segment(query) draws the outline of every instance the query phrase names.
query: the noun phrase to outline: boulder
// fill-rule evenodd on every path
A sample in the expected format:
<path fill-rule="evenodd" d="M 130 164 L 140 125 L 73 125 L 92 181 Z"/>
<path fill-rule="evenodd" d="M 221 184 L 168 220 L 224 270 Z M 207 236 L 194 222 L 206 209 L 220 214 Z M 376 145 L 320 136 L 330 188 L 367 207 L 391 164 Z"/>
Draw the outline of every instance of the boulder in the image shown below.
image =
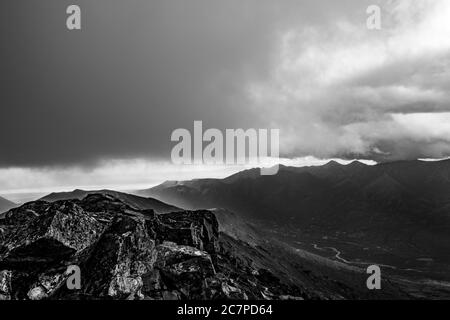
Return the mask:
<path fill-rule="evenodd" d="M 219 234 L 218 222 L 214 214 L 205 210 L 157 214 L 153 209 L 139 210 L 108 194 L 91 194 L 80 200 L 61 200 L 53 202 L 38 201 L 10 210 L 0 222 L 0 299 L 166 299 L 253 299 L 277 296 L 278 291 L 291 295 L 292 290 L 285 290 L 273 274 L 260 270 L 255 273 L 250 261 L 236 257 L 234 253 L 236 242 L 231 240 L 219 246 L 224 240 Z M 66 285 L 69 275 L 67 269 L 68 265 L 76 265 L 80 268 L 81 289 L 70 290 Z M 270 291 L 267 287 L 278 288 L 276 292 Z"/>
<path fill-rule="evenodd" d="M 66 285 L 66 282 L 69 276 L 68 269 L 64 266 L 60 266 L 55 269 L 47 270 L 43 273 L 38 275 L 37 279 L 30 287 L 30 289 L 27 293 L 28 298 L 32 300 L 41 300 L 49 297 L 53 295 L 57 290 Z"/>
<path fill-rule="evenodd" d="M 0 266 L 13 266 L 18 269 L 33 269 L 37 267 L 50 265 L 60 262 L 89 247 L 96 241 L 105 229 L 105 225 L 97 221 L 94 217 L 87 213 L 76 203 L 68 201 L 64 201 L 48 205 L 40 208 L 44 211 L 38 213 L 34 218 L 30 218 L 25 224 L 17 226 L 14 232 L 9 232 L 2 244 L 2 252 L 0 252 Z M 23 210 L 27 211 L 30 209 L 26 208 Z"/>
<path fill-rule="evenodd" d="M 120 215 L 115 217 L 112 224 L 105 232 L 95 246 L 86 262 L 81 265 L 81 270 L 85 270 L 83 277 L 82 290 L 85 295 L 100 297 L 121 298 L 137 298 L 142 297 L 141 291 L 142 285 L 142 275 L 152 270 L 155 259 L 155 241 L 148 236 L 144 219 L 130 216 Z"/>
<path fill-rule="evenodd" d="M 166 241 L 173 242 L 179 245 L 191 246 L 207 252 L 214 255 L 217 251 L 218 245 L 218 223 L 216 218 L 212 212 L 204 210 L 199 210 L 197 211 L 186 211 L 162 214 L 158 216 L 159 221 L 156 226 L 156 236 L 158 241 L 162 242 Z"/>
<path fill-rule="evenodd" d="M 157 299 L 164 299 L 164 297 L 168 297 L 186 299 L 206 299 L 206 284 L 205 279 L 216 274 L 210 255 L 206 252 L 193 247 L 178 245 L 172 242 L 165 242 L 156 247 L 156 259 L 153 270 L 145 276 L 144 289 L 144 294 L 147 294 L 150 298 Z"/>
<path fill-rule="evenodd" d="M 3 270 L 1 271 L 0 272 L 0 300 L 11 300 L 11 285 L 12 271 L 8 270 Z"/>

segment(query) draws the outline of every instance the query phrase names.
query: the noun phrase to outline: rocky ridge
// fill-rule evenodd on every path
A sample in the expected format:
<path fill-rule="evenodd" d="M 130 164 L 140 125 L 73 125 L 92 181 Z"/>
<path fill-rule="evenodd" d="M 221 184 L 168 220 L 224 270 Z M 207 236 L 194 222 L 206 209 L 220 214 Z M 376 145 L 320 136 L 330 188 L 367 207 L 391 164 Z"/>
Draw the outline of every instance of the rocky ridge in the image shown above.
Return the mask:
<path fill-rule="evenodd" d="M 81 200 L 35 201 L 10 210 L 0 222 L 0 299 L 192 299 L 265 299 L 310 298 L 301 288 L 284 283 L 268 270 L 255 267 L 252 262 L 236 258 L 227 242 L 220 239 L 227 237 L 219 232 L 219 226 L 215 215 L 208 210 L 187 211 L 159 214 L 151 209 L 140 210 L 110 195 L 100 194 L 90 194 Z M 81 290 L 69 290 L 66 283 L 70 275 L 67 268 L 72 265 L 78 265 L 81 271 Z"/>

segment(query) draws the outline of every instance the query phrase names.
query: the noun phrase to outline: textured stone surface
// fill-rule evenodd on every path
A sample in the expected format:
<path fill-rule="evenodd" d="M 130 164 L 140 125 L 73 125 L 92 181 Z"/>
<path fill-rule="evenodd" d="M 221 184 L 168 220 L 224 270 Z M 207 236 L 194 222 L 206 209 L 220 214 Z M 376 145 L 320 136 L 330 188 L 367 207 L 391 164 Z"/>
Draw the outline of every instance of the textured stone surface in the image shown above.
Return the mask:
<path fill-rule="evenodd" d="M 146 280 L 144 290 L 151 298 L 158 299 L 168 295 L 174 298 L 185 299 L 206 299 L 206 278 L 215 276 L 216 272 L 209 254 L 196 248 L 182 245 L 178 245 L 172 242 L 165 242 L 156 248 L 157 255 L 153 271 L 146 275 Z"/>
<path fill-rule="evenodd" d="M 142 279 L 141 276 L 153 268 L 155 242 L 147 234 L 144 220 L 142 218 L 120 215 L 115 218 L 111 226 L 105 232 L 96 245 L 90 256 L 81 267 L 85 272 L 82 292 L 88 295 L 101 296 L 107 296 L 115 298 L 131 298 L 135 296 L 141 296 Z"/>
<path fill-rule="evenodd" d="M 233 248 L 221 245 L 218 225 L 215 215 L 209 211 L 184 211 L 157 215 L 152 209 L 139 210 L 109 195 L 91 194 L 80 200 L 62 200 L 53 202 L 37 201 L 9 211 L 0 223 L 0 299 L 167 299 L 252 299 L 277 298 L 276 294 L 266 288 L 275 286 L 283 289 L 278 280 L 267 271 L 251 269 L 251 261 L 238 261 L 232 254 Z M 69 276 L 67 268 L 71 265 L 78 265 L 81 271 L 81 290 L 68 290 L 66 283 Z M 290 297 L 293 291 L 287 289 L 283 297 Z"/>
<path fill-rule="evenodd" d="M 204 211 L 189 211 L 170 213 L 159 216 L 160 223 L 158 224 L 159 228 L 157 234 L 157 239 L 161 241 L 170 241 L 182 245 L 191 246 L 207 252 L 211 254 L 215 254 L 217 250 L 218 230 L 218 223 L 216 218 L 212 212 L 203 210 Z"/>
<path fill-rule="evenodd" d="M 12 272 L 8 270 L 2 270 L 4 271 L 0 271 L 0 300 L 10 300 L 11 298 L 11 282 Z"/>
<path fill-rule="evenodd" d="M 91 246 L 99 237 L 105 229 L 105 225 L 97 220 L 94 216 L 83 210 L 78 204 L 65 201 L 65 202 L 51 204 L 44 209 L 38 202 L 40 211 L 32 218 L 25 223 L 19 225 L 13 230 L 10 229 L 4 238 L 0 255 L 0 265 L 10 266 L 18 269 L 31 267 L 52 265 L 70 257 Z M 18 211 L 21 218 L 24 216 Z M 26 207 L 26 211 L 32 210 Z"/>

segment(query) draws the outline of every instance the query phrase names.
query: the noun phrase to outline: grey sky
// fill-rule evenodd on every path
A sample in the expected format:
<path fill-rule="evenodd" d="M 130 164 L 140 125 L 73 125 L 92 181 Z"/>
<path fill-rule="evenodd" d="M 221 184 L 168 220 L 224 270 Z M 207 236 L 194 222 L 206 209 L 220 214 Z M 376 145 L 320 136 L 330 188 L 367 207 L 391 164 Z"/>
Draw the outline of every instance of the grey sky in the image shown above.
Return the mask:
<path fill-rule="evenodd" d="M 3 0 L 0 7 L 0 168 L 27 168 L 38 170 L 66 167 L 94 168 L 111 159 L 145 159 L 152 162 L 169 160 L 171 147 L 170 134 L 176 128 L 192 128 L 193 120 L 202 120 L 206 127 L 223 128 L 281 128 L 281 151 L 284 157 L 355 158 L 390 160 L 409 158 L 434 158 L 450 156 L 449 102 L 450 50 L 450 3 L 444 0 L 403 1 L 320 0 L 316 1 L 288 0 L 242 0 L 76 1 L 82 9 L 82 31 L 67 31 L 65 27 L 65 10 L 71 1 L 23 1 Z M 366 28 L 366 8 L 370 3 L 382 6 L 382 31 L 371 31 Z"/>

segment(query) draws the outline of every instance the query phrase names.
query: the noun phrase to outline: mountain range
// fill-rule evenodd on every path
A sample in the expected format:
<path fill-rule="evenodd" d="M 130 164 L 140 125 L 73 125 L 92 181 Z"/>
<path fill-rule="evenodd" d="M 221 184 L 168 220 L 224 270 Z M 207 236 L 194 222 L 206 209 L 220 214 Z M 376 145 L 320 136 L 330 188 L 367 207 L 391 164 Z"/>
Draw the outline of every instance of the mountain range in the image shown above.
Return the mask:
<path fill-rule="evenodd" d="M 370 291 L 365 288 L 365 274 L 362 270 L 303 251 L 295 250 L 276 241 L 269 241 L 270 236 L 248 224 L 233 213 L 222 210 L 180 210 L 158 214 L 152 208 L 140 209 L 104 192 L 100 193 L 89 193 L 80 200 L 75 198 L 50 201 L 38 200 L 10 210 L 0 221 L 0 300 L 22 300 L 151 299 L 213 300 L 218 299 L 298 300 L 309 299 L 403 299 L 410 298 L 399 285 L 383 279 L 383 291 Z M 80 287 L 76 290 L 71 290 L 65 285 L 69 278 L 68 267 L 75 265 L 82 269 Z"/>
<path fill-rule="evenodd" d="M 145 298 L 210 299 L 217 298 L 294 299 L 375 299 L 450 298 L 450 194 L 450 160 L 433 162 L 417 161 L 403 161 L 370 166 L 357 161 L 344 165 L 332 161 L 325 165 L 313 167 L 281 167 L 277 175 L 261 177 L 259 168 L 243 171 L 224 179 L 200 179 L 188 181 L 167 181 L 155 187 L 130 194 L 111 190 L 86 191 L 82 190 L 50 194 L 38 200 L 8 211 L 0 220 L 0 265 L 7 269 L 0 277 L 1 282 L 13 281 L 14 272 L 26 278 L 27 284 L 7 293 L 0 291 L 0 296 L 31 298 Z M 89 274 L 90 288 L 78 297 L 54 287 L 42 291 L 46 280 L 64 279 L 63 264 L 69 260 L 78 261 L 87 268 L 96 267 Z M 146 273 L 133 274 L 139 286 L 120 285 L 109 274 L 124 262 L 119 259 L 144 267 Z M 366 286 L 366 267 L 375 264 L 382 269 L 383 291 L 369 291 Z M 90 223 L 101 229 L 94 241 L 83 233 L 76 224 Z M 136 240 L 137 247 L 128 247 L 129 255 L 114 245 Z M 90 255 L 99 250 L 104 253 L 110 270 L 101 266 L 103 258 Z M 179 265 L 173 265 L 164 257 L 177 256 L 184 254 Z M 147 243 L 150 237 L 153 250 L 141 252 L 141 241 Z M 18 258 L 32 264 L 25 271 L 17 264 Z M 46 269 L 56 259 L 60 273 L 54 274 L 54 267 Z M 41 249 L 41 244 L 55 246 L 52 250 Z M 105 290 L 103 286 L 114 286 L 114 291 Z M 36 267 L 33 262 L 49 261 Z M 59 250 L 63 256 L 53 257 Z M 149 255 L 161 258 L 148 260 Z M 52 230 L 60 226 L 67 225 L 60 230 Z M 48 242 L 47 235 L 56 238 Z M 112 256 L 117 248 L 119 256 Z"/>
<path fill-rule="evenodd" d="M 188 181 L 169 181 L 150 189 L 139 191 L 141 195 L 151 196 L 185 208 L 205 208 L 218 207 L 227 209 L 247 217 L 293 223 L 298 225 L 311 224 L 344 230 L 354 230 L 361 227 L 378 229 L 382 225 L 398 226 L 412 224 L 435 233 L 446 233 L 450 227 L 450 161 L 426 162 L 419 161 L 399 162 L 369 166 L 359 162 L 343 165 L 333 162 L 317 167 L 281 167 L 277 175 L 260 177 L 258 168 L 244 171 L 224 179 L 204 179 Z"/>
<path fill-rule="evenodd" d="M 332 161 L 323 166 L 305 167 L 293 167 L 281 166 L 278 174 L 271 176 L 261 176 L 257 168 L 244 171 L 223 179 L 203 179 L 188 181 L 169 181 L 150 189 L 138 191 L 140 195 L 150 196 L 188 209 L 213 208 L 223 208 L 274 232 L 284 241 L 317 253 L 321 252 L 333 256 L 336 249 L 346 261 L 352 261 L 354 265 L 376 262 L 387 265 L 390 272 L 405 270 L 432 276 L 445 281 L 449 280 L 450 262 L 450 160 L 438 161 L 403 161 L 373 165 L 366 165 L 357 161 L 344 165 Z"/>

